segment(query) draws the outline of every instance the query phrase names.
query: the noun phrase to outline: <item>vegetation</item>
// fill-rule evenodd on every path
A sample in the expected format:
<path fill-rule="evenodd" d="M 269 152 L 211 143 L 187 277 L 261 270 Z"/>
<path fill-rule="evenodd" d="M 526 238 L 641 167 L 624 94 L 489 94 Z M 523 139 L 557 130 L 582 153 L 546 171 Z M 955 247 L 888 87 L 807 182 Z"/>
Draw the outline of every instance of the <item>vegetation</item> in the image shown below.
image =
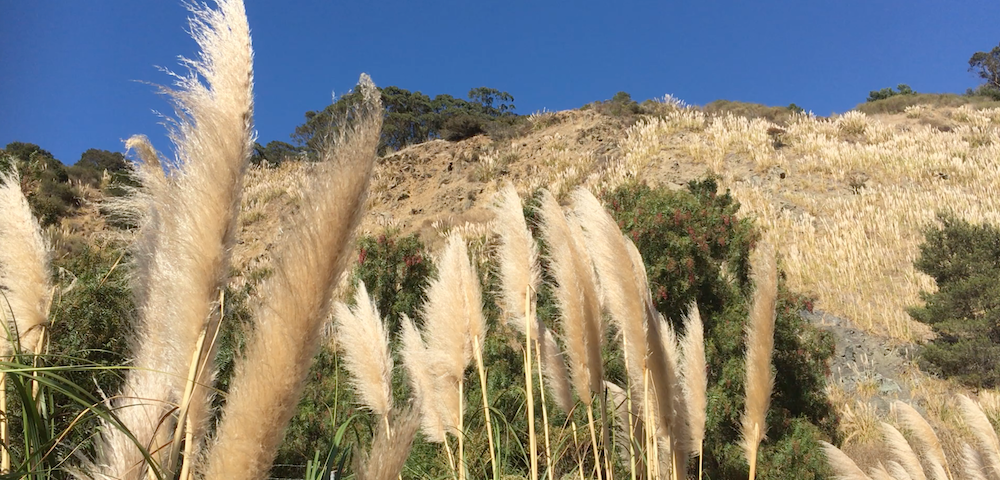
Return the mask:
<path fill-rule="evenodd" d="M 911 309 L 910 313 L 917 320 L 931 326 L 937 337 L 922 350 L 922 355 L 930 370 L 978 388 L 995 388 L 1000 382 L 1000 288 L 1000 229 L 990 224 L 975 225 L 950 215 L 940 215 L 939 220 L 941 225 L 928 230 L 915 265 L 920 271 L 932 277 L 937 285 L 937 292 L 923 294 L 925 305 Z"/>
<path fill-rule="evenodd" d="M 398 150 L 406 146 L 437 138 L 456 141 L 517 123 L 520 119 L 515 113 L 514 97 L 508 93 L 486 87 L 473 88 L 469 91 L 468 100 L 459 99 L 447 94 L 441 94 L 431 98 L 420 92 L 411 92 L 395 85 L 379 89 L 385 109 L 385 113 L 379 146 L 379 153 Z M 329 139 L 334 138 L 345 125 L 354 120 L 347 114 L 359 98 L 359 90 L 355 89 L 321 111 L 306 111 L 306 122 L 296 128 L 292 136 L 299 145 L 314 153 Z"/>
<path fill-rule="evenodd" d="M 775 106 L 768 106 L 760 104 L 736 101 L 724 100 L 720 99 L 707 104 L 703 107 L 703 111 L 707 114 L 715 116 L 729 114 L 751 119 L 756 118 L 765 119 L 778 125 L 783 125 L 793 118 L 797 114 L 802 113 L 802 109 L 793 104 L 787 107 Z"/>
<path fill-rule="evenodd" d="M 984 94 L 992 97 L 995 99 L 1000 99 L 1000 44 L 987 52 L 982 51 L 976 52 L 969 58 L 969 71 L 974 73 L 985 82 L 980 89 L 976 90 L 978 94 Z"/>
<path fill-rule="evenodd" d="M 893 97 L 899 95 L 913 95 L 917 93 L 906 84 L 899 84 L 896 91 L 892 87 L 884 88 L 880 90 L 870 92 L 866 102 L 873 102 Z"/>

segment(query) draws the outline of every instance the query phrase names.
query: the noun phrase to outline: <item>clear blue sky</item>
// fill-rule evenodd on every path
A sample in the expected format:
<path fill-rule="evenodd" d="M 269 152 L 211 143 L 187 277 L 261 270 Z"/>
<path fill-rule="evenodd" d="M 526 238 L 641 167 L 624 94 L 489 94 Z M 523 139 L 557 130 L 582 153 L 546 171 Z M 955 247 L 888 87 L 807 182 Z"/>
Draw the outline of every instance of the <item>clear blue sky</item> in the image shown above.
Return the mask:
<path fill-rule="evenodd" d="M 1000 43 L 1000 3 L 995 0 L 945 1 L 910 0 L 632 1 L 299 1 L 246 0 L 256 54 L 256 124 L 260 141 L 287 140 L 306 110 L 318 110 L 330 103 L 331 93 L 350 90 L 361 72 L 369 72 L 376 84 L 463 97 L 471 87 L 487 86 L 511 92 L 520 113 L 575 108 L 624 90 L 638 100 L 670 94 L 700 105 L 720 98 L 776 105 L 795 103 L 820 115 L 846 111 L 865 99 L 867 91 L 907 83 L 919 92 L 960 92 L 979 83 L 966 69 L 972 52 L 987 50 Z M 171 80 L 154 66 L 175 67 L 177 55 L 192 56 L 195 44 L 185 33 L 187 12 L 178 1 L 128 0 L 0 0 L 0 147 L 14 140 L 37 143 L 65 163 L 74 163 L 88 147 L 122 151 L 122 140 L 136 133 L 148 134 L 159 150 L 170 151 L 155 111 L 170 112 L 168 104 L 145 82 L 166 83 Z"/>

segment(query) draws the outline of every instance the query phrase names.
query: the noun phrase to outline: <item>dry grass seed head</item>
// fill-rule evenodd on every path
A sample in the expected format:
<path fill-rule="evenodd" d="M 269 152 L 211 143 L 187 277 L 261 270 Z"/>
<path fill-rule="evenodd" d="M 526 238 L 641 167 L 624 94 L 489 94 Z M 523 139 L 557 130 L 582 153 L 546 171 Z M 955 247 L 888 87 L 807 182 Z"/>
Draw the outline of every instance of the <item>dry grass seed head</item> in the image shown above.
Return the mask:
<path fill-rule="evenodd" d="M 174 74 L 176 88 L 161 89 L 172 98 L 177 118 L 170 123 L 170 137 L 175 146 L 176 163 L 169 187 L 148 198 L 151 204 L 147 210 L 157 212 L 157 222 L 146 224 L 156 232 L 142 237 L 155 239 L 136 255 L 150 255 L 145 290 L 148 294 L 139 306 L 142 321 L 136 341 L 134 369 L 129 370 L 117 407 L 131 433 L 154 451 L 161 448 L 162 433 L 151 431 L 159 425 L 170 431 L 173 420 L 160 421 L 181 398 L 192 357 L 203 331 L 212 332 L 221 318 L 218 299 L 228 277 L 230 254 L 235 238 L 243 177 L 253 144 L 252 51 L 244 7 L 241 0 L 221 0 L 216 9 L 191 5 L 190 31 L 200 48 L 199 58 L 180 60 L 189 72 L 185 75 Z M 216 342 L 206 341 L 199 355 L 197 378 L 187 406 L 191 439 L 188 450 L 199 456 L 210 417 Z M 97 464 L 102 465 L 102 474 L 117 478 L 136 479 L 145 476 L 144 458 L 132 440 L 115 428 L 105 428 Z M 174 459 L 160 458 L 168 468 Z"/>
<path fill-rule="evenodd" d="M 362 98 L 353 113 L 356 119 L 352 128 L 344 129 L 337 141 L 322 148 L 317 173 L 306 182 L 303 204 L 295 221 L 290 223 L 289 232 L 278 245 L 274 265 L 275 273 L 261 284 L 254 308 L 256 327 L 234 374 L 228 399 L 213 447 L 209 452 L 203 475 L 207 479 L 258 479 L 266 477 L 286 427 L 295 411 L 308 372 L 321 341 L 323 324 L 329 316 L 333 293 L 347 266 L 356 229 L 361 219 L 375 158 L 383 114 L 382 104 L 376 88 L 366 74 L 359 81 Z"/>
<path fill-rule="evenodd" d="M 411 406 L 405 408 L 394 415 L 390 423 L 391 431 L 387 428 L 386 422 L 380 422 L 378 427 L 369 452 L 362 453 L 357 456 L 354 470 L 358 480 L 392 480 L 400 478 L 403 467 L 409 455 L 415 435 L 420 425 L 420 419 L 415 407 Z"/>
<path fill-rule="evenodd" d="M 554 197 L 548 191 L 542 190 L 539 211 L 542 220 L 541 231 L 550 249 L 550 265 L 556 284 L 554 290 L 556 302 L 559 307 L 567 358 L 569 362 L 570 377 L 574 388 L 584 404 L 590 404 L 591 394 L 603 391 L 603 372 L 600 355 L 600 336 L 598 332 L 600 309 L 589 263 L 573 235 L 570 224 Z M 595 386 L 595 377 L 601 383 Z"/>
<path fill-rule="evenodd" d="M 530 290 L 529 302 L 533 303 L 541 277 L 538 262 L 539 255 L 538 248 L 526 224 L 520 199 L 513 186 L 507 185 L 498 194 L 497 201 L 494 207 L 495 217 L 495 226 L 501 240 L 498 250 L 503 307 L 507 321 L 520 331 L 524 329 L 524 315 L 527 310 L 525 303 L 526 299 L 526 291 Z M 533 323 L 531 337 L 537 338 L 537 323 Z"/>
<path fill-rule="evenodd" d="M 43 329 L 47 324 L 54 291 L 50 270 L 50 249 L 21 189 L 20 177 L 15 169 L 7 173 L 0 173 L 0 220 L 0 306 L 6 314 L 0 317 L 9 317 L 21 350 L 34 353 Z M 11 343 L 3 340 L 0 352 L 9 352 Z"/>
<path fill-rule="evenodd" d="M 429 360 L 425 344 L 412 320 L 403 314 L 401 320 L 401 337 L 402 349 L 401 353 L 403 364 L 409 376 L 414 399 L 419 405 L 421 429 L 429 442 L 440 443 L 445 442 L 445 429 L 438 407 L 438 394 L 430 374 Z"/>
<path fill-rule="evenodd" d="M 825 441 L 818 441 L 823 449 L 827 462 L 835 473 L 835 478 L 839 480 L 868 480 L 869 478 L 855 463 L 852 459 L 837 447 Z"/>
<path fill-rule="evenodd" d="M 925 480 L 926 478 L 921 464 L 919 458 L 901 433 L 894 427 L 888 423 L 882 422 L 882 428 L 885 442 L 892 456 L 905 470 L 912 480 Z"/>
<path fill-rule="evenodd" d="M 767 427 L 766 418 L 770 403 L 774 382 L 774 376 L 771 366 L 771 358 L 774 341 L 774 328 L 777 291 L 777 270 L 774 251 L 768 244 L 760 243 L 753 259 L 753 272 L 755 288 L 747 330 L 746 351 L 746 393 L 745 408 L 741 421 L 741 445 L 744 449 L 749 462 L 754 462 L 759 444 L 766 436 Z"/>
<path fill-rule="evenodd" d="M 371 299 L 363 282 L 359 282 L 355 296 L 355 306 L 351 307 L 338 301 L 333 308 L 337 326 L 339 348 L 343 355 L 345 366 L 352 375 L 352 381 L 363 405 L 381 417 L 387 415 L 392 407 L 392 374 L 393 362 L 389 346 L 389 340 L 375 302 Z"/>
<path fill-rule="evenodd" d="M 987 470 L 984 459 L 980 451 L 972 445 L 964 444 L 962 451 L 962 462 L 965 478 L 969 480 L 988 480 Z"/>
<path fill-rule="evenodd" d="M 687 416 L 692 453 L 701 454 L 705 433 L 705 427 L 707 415 L 707 367 L 704 342 L 704 327 L 697 304 L 692 302 L 684 319 L 685 331 L 681 343 L 682 351 L 681 372 L 683 379 L 683 389 L 687 411 Z"/>
<path fill-rule="evenodd" d="M 902 427 L 914 433 L 910 440 L 925 460 L 934 480 L 948 480 L 948 463 L 939 439 L 931 426 L 923 416 L 908 404 L 897 400 L 891 405 Z"/>
<path fill-rule="evenodd" d="M 992 478 L 1000 478 L 1000 442 L 994 429 L 987 417 L 975 402 L 963 394 L 959 394 L 955 396 L 958 401 L 961 415 L 976 441 L 978 449 L 985 461 L 988 476 Z"/>

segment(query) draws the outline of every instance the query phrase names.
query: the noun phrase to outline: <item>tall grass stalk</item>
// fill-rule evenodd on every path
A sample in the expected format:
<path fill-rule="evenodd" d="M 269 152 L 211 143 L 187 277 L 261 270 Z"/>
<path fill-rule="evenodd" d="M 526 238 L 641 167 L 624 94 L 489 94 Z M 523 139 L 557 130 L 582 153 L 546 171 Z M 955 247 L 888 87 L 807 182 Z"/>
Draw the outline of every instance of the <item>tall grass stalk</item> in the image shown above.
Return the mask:
<path fill-rule="evenodd" d="M 838 479 L 847 480 L 869 480 L 869 478 L 857 465 L 852 459 L 837 447 L 825 441 L 819 441 L 829 464 L 836 474 Z"/>
<path fill-rule="evenodd" d="M 176 147 L 176 162 L 164 189 L 151 188 L 144 210 L 157 221 L 146 222 L 140 235 L 135 254 L 147 267 L 137 289 L 141 322 L 136 339 L 135 360 L 115 403 L 126 426 L 153 451 L 158 451 L 161 463 L 174 463 L 163 458 L 176 419 L 172 412 L 185 389 L 190 360 L 202 331 L 213 331 L 221 318 L 216 299 L 228 279 L 230 254 L 235 238 L 243 178 L 253 145 L 252 50 L 243 2 L 239 0 L 221 0 L 215 10 L 192 5 L 190 30 L 201 50 L 199 57 L 181 62 L 189 69 L 187 75 L 176 75 L 176 89 L 162 88 L 174 101 L 176 117 L 169 133 Z M 102 465 L 102 474 L 116 478 L 136 480 L 146 475 L 145 459 L 133 443 L 115 428 L 105 428 L 97 462 Z M 192 457 L 199 457 L 209 419 L 214 369 L 215 346 L 206 341 L 188 407 L 193 443 Z"/>
<path fill-rule="evenodd" d="M 988 476 L 992 478 L 1000 478 L 1000 441 L 991 423 L 978 404 L 963 394 L 956 395 L 959 405 L 959 411 L 975 440 L 987 468 Z"/>
<path fill-rule="evenodd" d="M 919 458 L 901 433 L 895 427 L 882 421 L 881 426 L 885 443 L 894 459 L 897 462 L 904 468 L 909 478 L 913 480 L 927 480 L 921 464 Z"/>
<path fill-rule="evenodd" d="M 254 332 L 233 376 L 226 406 L 201 476 L 207 479 L 261 479 L 267 475 L 286 427 L 294 412 L 313 358 L 318 350 L 322 326 L 332 306 L 332 294 L 347 265 L 355 230 L 362 217 L 368 185 L 371 177 L 383 114 L 379 92 L 366 74 L 362 76 L 359 82 L 361 100 L 352 113 L 354 123 L 323 149 L 316 173 L 303 188 L 308 194 L 288 236 L 279 246 L 274 265 L 275 274 L 262 284 L 254 308 L 256 323 Z"/>
<path fill-rule="evenodd" d="M 741 438 L 740 442 L 749 465 L 749 480 L 755 480 L 759 445 L 766 436 L 767 427 L 766 419 L 774 384 L 774 374 L 771 368 L 771 358 L 774 341 L 775 309 L 777 294 L 777 269 L 774 251 L 770 245 L 761 242 L 752 263 L 755 289 L 746 336 L 745 385 L 746 393 L 744 410 L 741 420 Z"/>
<path fill-rule="evenodd" d="M 928 464 L 934 480 L 951 480 L 950 468 L 938 437 L 926 419 L 909 404 L 897 400 L 892 403 L 892 407 L 902 425 L 914 434 L 911 438 L 911 443 L 915 445 L 919 452 Z"/>
<path fill-rule="evenodd" d="M 530 470 L 530 480 L 538 480 L 537 445 L 535 428 L 534 407 L 534 403 L 532 381 L 531 352 L 532 338 L 530 337 L 532 316 L 531 302 L 530 300 L 532 292 L 530 286 L 525 291 L 525 311 L 524 315 L 525 327 L 525 332 L 529 332 L 525 345 L 524 352 L 525 391 L 526 393 L 526 408 L 528 420 L 529 438 Z"/>
<path fill-rule="evenodd" d="M 699 472 L 698 478 L 701 480 L 703 471 L 703 447 L 707 414 L 707 366 L 705 354 L 704 335 L 704 327 L 697 304 L 692 302 L 684 319 L 685 331 L 682 341 L 682 375 L 684 385 L 683 389 L 687 408 L 688 431 L 692 452 L 698 456 L 699 460 L 698 468 Z"/>
<path fill-rule="evenodd" d="M 573 228 L 552 194 L 544 189 L 541 193 L 540 213 L 542 220 L 542 233 L 550 248 L 550 262 L 556 283 L 555 295 L 560 311 L 573 386 L 587 410 L 588 420 L 598 479 L 603 478 L 601 465 L 600 450 L 597 438 L 593 412 L 593 394 L 600 394 L 602 418 L 605 414 L 603 395 L 603 370 L 601 354 L 601 311 L 591 264 L 584 250 L 574 235 Z M 603 421 L 601 430 L 606 432 L 607 421 Z"/>

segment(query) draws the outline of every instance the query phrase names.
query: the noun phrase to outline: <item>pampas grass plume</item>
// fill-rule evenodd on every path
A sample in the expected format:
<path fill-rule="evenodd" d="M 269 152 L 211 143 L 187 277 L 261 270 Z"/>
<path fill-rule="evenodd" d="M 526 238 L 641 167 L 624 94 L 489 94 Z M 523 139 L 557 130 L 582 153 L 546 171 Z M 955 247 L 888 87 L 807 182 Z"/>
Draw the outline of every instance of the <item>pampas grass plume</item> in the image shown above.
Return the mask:
<path fill-rule="evenodd" d="M 969 480 L 989 480 L 986 471 L 986 466 L 981 452 L 973 446 L 965 443 L 962 449 L 962 461 L 965 478 Z"/>
<path fill-rule="evenodd" d="M 827 462 L 835 473 L 837 480 L 869 480 L 869 478 L 856 464 L 852 459 L 837 447 L 825 441 L 818 441 L 822 448 L 827 459 Z"/>
<path fill-rule="evenodd" d="M 227 403 L 214 444 L 208 454 L 203 477 L 208 480 L 263 479 L 269 471 L 286 427 L 294 412 L 314 356 L 318 350 L 323 324 L 330 310 L 332 294 L 346 267 L 356 228 L 361 219 L 376 154 L 383 114 L 379 92 L 366 74 L 359 81 L 362 98 L 355 112 L 353 127 L 342 132 L 338 141 L 322 150 L 318 171 L 305 186 L 303 205 L 282 243 L 278 245 L 273 276 L 263 282 L 255 309 L 256 325 L 243 357 L 236 367 Z"/>
<path fill-rule="evenodd" d="M 420 420 L 415 408 L 411 406 L 406 408 L 394 415 L 391 421 L 392 428 L 390 433 L 387 422 L 380 422 L 369 452 L 360 454 L 356 459 L 355 470 L 357 480 L 394 480 L 399 479 L 405 462 L 409 455 L 415 435 L 420 425 Z"/>
<path fill-rule="evenodd" d="M 393 362 L 389 346 L 389 339 L 375 302 L 371 299 L 363 282 L 359 282 L 355 296 L 355 304 L 353 308 L 343 303 L 337 302 L 334 307 L 334 315 L 337 327 L 338 345 L 343 354 L 344 366 L 353 376 L 353 383 L 363 405 L 382 417 L 387 416 L 392 406 L 392 376 Z"/>
<path fill-rule="evenodd" d="M 961 415 L 976 441 L 980 453 L 985 462 L 987 475 L 991 478 L 1000 478 L 1000 440 L 988 418 L 974 401 L 962 394 L 957 394 L 957 398 Z"/>
<path fill-rule="evenodd" d="M 905 438 L 897 429 L 888 423 L 882 422 L 881 425 L 885 443 L 893 457 L 905 470 L 912 480 L 927 480 L 918 457 L 914 452 Z"/>
<path fill-rule="evenodd" d="M 741 419 L 741 443 L 750 467 L 750 480 L 755 479 L 757 456 L 760 442 L 766 437 L 767 427 L 766 418 L 770 403 L 775 379 L 771 367 L 771 358 L 774 342 L 775 311 L 777 292 L 777 270 L 774 251 L 770 245 L 762 244 L 758 247 L 753 265 L 755 289 L 747 331 L 745 368 L 746 372 L 745 386 L 746 390 L 745 409 Z"/>
<path fill-rule="evenodd" d="M 27 200 L 22 192 L 18 173 L 16 169 L 8 173 L 0 173 L 0 244 L 0 306 L 5 314 L 13 323 L 21 350 L 27 352 L 35 352 L 44 329 L 47 324 L 54 291 L 50 273 L 50 249 L 42 234 L 40 227 L 30 210 Z M 12 343 L 3 339 L 0 353 L 6 355 Z"/>
<path fill-rule="evenodd" d="M 702 456 L 707 412 L 707 387 L 708 383 L 704 341 L 704 327 L 697 304 L 692 302 L 684 318 L 685 332 L 681 340 L 682 352 L 681 372 L 682 370 L 684 396 L 686 400 L 688 425 L 692 452 Z"/>
<path fill-rule="evenodd" d="M 430 442 L 441 443 L 445 441 L 445 429 L 439 410 L 438 394 L 430 374 L 428 362 L 429 360 L 425 345 L 419 331 L 410 318 L 403 314 L 401 320 L 401 340 L 402 346 L 401 355 L 403 364 L 409 376 L 414 399 L 419 405 L 421 430 Z"/>
<path fill-rule="evenodd" d="M 909 404 L 897 400 L 892 403 L 892 407 L 903 427 L 913 432 L 911 441 L 919 451 L 927 463 L 934 480 L 949 480 L 948 463 L 942 446 L 935 432 L 926 419 Z"/>

